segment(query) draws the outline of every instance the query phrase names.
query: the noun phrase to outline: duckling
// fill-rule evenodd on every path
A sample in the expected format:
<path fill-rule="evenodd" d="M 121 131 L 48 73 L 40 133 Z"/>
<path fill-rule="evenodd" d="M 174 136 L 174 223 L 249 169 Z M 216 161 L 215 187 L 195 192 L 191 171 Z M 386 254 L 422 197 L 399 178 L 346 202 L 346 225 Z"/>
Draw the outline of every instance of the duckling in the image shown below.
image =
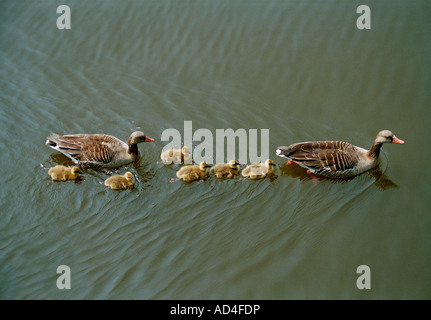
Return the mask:
<path fill-rule="evenodd" d="M 163 163 L 168 165 L 173 163 L 177 164 L 182 163 L 191 163 L 191 161 L 192 157 L 190 148 L 186 146 L 184 146 L 180 149 L 175 149 L 173 148 L 165 150 L 161 155 L 161 159 Z"/>
<path fill-rule="evenodd" d="M 186 182 L 190 182 L 198 180 L 204 179 L 209 176 L 208 168 L 211 166 L 205 162 L 202 162 L 198 165 L 187 165 L 183 167 L 179 170 L 176 173 L 177 178 L 181 179 Z"/>
<path fill-rule="evenodd" d="M 253 180 L 262 179 L 266 177 L 267 176 L 272 175 L 274 170 L 275 164 L 273 160 L 269 159 L 268 159 L 264 162 L 266 163 L 253 164 L 246 167 L 242 172 L 242 176 L 247 177 Z"/>
<path fill-rule="evenodd" d="M 221 179 L 226 178 L 232 178 L 236 176 L 239 172 L 239 162 L 236 160 L 232 160 L 227 163 L 220 164 L 216 164 L 215 166 L 210 169 L 210 172 L 213 172 L 216 177 Z"/>
<path fill-rule="evenodd" d="M 63 165 L 56 165 L 56 166 L 49 169 L 48 173 L 51 177 L 53 181 L 59 181 L 74 180 L 79 176 L 80 170 L 79 168 L 75 166 L 71 168 L 67 167 Z"/>
<path fill-rule="evenodd" d="M 114 190 L 123 190 L 128 188 L 132 189 L 134 185 L 133 177 L 132 173 L 128 171 L 123 175 L 114 175 L 105 180 L 104 184 Z"/>

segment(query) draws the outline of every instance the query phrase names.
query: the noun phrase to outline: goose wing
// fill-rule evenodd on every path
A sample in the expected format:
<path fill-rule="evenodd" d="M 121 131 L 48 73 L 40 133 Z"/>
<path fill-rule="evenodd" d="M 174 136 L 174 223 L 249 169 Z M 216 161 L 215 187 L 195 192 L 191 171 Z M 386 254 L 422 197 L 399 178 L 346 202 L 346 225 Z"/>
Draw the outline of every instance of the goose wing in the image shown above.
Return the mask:
<path fill-rule="evenodd" d="M 123 151 L 128 145 L 113 136 L 102 134 L 83 134 L 65 135 L 51 134 L 47 139 L 46 144 L 56 150 L 61 152 L 72 159 L 74 162 L 93 163 L 110 163 L 115 157 L 115 155 Z"/>

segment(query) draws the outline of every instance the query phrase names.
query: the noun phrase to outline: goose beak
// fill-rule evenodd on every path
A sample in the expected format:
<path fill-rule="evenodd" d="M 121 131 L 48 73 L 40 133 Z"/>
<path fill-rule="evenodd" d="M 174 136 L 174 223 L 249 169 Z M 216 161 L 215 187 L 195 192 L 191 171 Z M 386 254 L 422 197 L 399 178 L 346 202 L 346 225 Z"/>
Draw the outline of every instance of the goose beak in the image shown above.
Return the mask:
<path fill-rule="evenodd" d="M 144 142 L 154 142 L 155 140 L 154 139 L 147 136 L 146 135 Z"/>
<path fill-rule="evenodd" d="M 406 143 L 404 141 L 400 139 L 395 136 L 393 136 L 392 144 L 393 143 L 398 144 L 402 144 Z"/>

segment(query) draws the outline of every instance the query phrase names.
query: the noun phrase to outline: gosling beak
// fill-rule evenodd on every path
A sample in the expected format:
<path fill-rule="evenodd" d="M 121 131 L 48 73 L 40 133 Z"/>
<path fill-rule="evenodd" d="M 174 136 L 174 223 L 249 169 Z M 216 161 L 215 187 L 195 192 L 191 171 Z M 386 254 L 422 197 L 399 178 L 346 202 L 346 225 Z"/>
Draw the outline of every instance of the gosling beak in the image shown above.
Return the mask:
<path fill-rule="evenodd" d="M 402 144 L 406 143 L 404 141 L 400 139 L 395 136 L 393 136 L 392 143 L 398 144 Z"/>
<path fill-rule="evenodd" d="M 145 138 L 144 142 L 154 142 L 155 140 L 154 139 L 147 136 L 145 136 Z"/>

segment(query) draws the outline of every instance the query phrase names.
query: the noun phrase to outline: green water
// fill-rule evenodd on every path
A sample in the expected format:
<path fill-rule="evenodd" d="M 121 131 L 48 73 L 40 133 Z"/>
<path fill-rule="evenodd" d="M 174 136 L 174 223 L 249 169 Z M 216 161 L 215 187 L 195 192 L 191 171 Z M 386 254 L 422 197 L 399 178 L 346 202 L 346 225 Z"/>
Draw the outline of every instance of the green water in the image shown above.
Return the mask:
<path fill-rule="evenodd" d="M 0 120 L 1 132 L 0 299 L 431 299 L 431 252 L 430 173 L 426 166 L 431 155 L 427 142 L 430 132 L 431 2 L 425 1 L 260 1 L 256 0 L 212 1 L 66 1 L 71 10 L 71 30 L 59 30 L 56 26 L 58 1 L 16 1 L 0 3 Z M 257 181 L 241 180 L 218 181 L 214 177 L 190 184 L 171 181 L 180 165 L 164 166 L 160 161 L 160 152 L 167 143 L 160 140 L 165 129 L 173 128 L 184 134 L 184 120 L 193 122 L 193 131 L 204 128 L 215 134 L 217 129 L 269 129 L 269 155 L 277 164 L 277 179 Z M 403 145 L 384 145 L 380 169 L 348 181 L 323 180 L 316 186 L 301 168 L 287 168 L 274 151 L 279 146 L 307 140 L 343 140 L 368 149 L 378 131 L 388 128 L 407 143 Z M 110 172 L 87 170 L 79 182 L 53 183 L 46 171 L 57 163 L 69 165 L 68 160 L 43 144 L 50 133 L 107 133 L 124 140 L 137 128 L 157 141 L 139 145 L 141 162 Z M 135 189 L 122 192 L 109 191 L 102 183 L 112 172 L 123 174 L 127 169 L 135 175 Z M 371 9 L 371 30 L 358 30 L 356 7 L 366 3 Z M 58 265 L 68 265 L 71 270 L 71 290 L 59 290 L 56 285 Z M 369 265 L 371 272 L 371 289 L 359 290 L 356 285 L 359 265 Z"/>

